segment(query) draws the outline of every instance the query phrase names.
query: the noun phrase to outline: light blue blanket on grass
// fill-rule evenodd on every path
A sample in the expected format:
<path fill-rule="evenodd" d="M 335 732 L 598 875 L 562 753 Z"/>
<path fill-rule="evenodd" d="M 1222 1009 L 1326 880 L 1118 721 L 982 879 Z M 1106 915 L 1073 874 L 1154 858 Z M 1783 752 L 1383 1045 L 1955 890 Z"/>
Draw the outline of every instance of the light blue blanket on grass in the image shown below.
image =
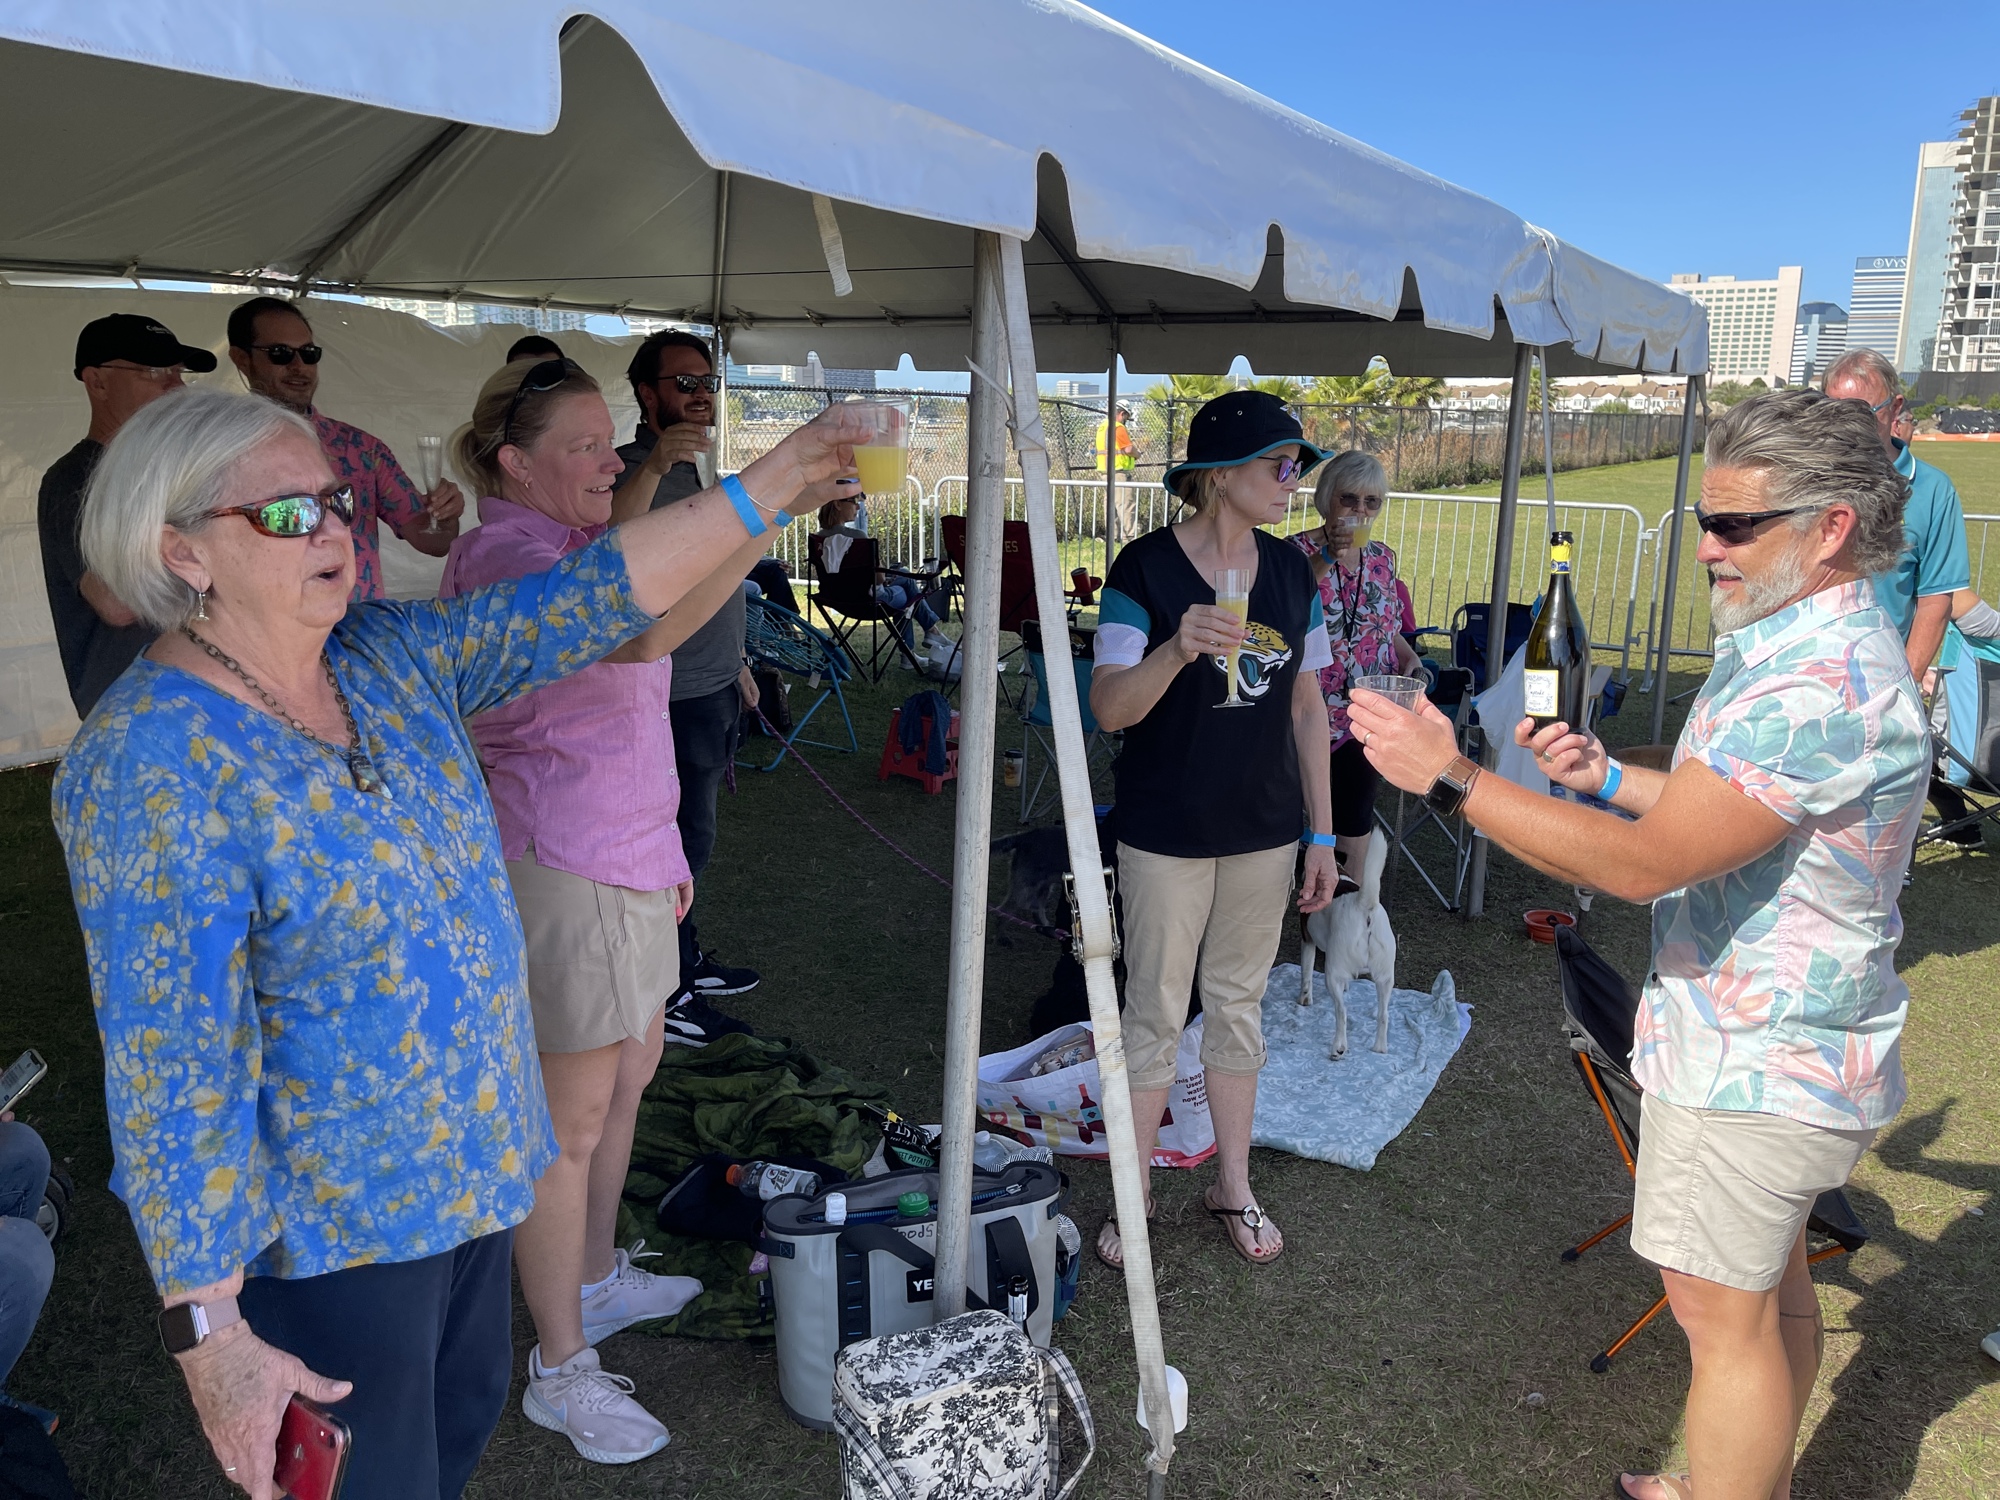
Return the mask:
<path fill-rule="evenodd" d="M 1321 973 L 1313 974 L 1313 1005 L 1298 1005 L 1300 969 L 1287 963 L 1271 970 L 1261 1012 L 1268 1061 L 1259 1076 L 1253 1144 L 1365 1171 L 1372 1168 L 1381 1150 L 1410 1124 L 1470 1028 L 1472 1007 L 1457 1001 L 1451 973 L 1440 971 L 1429 994 L 1400 988 L 1393 992 L 1387 1053 L 1372 1051 L 1376 1029 L 1376 988 L 1370 979 L 1355 980 L 1346 991 L 1349 1051 L 1338 1062 L 1329 1058 L 1336 1014 Z"/>

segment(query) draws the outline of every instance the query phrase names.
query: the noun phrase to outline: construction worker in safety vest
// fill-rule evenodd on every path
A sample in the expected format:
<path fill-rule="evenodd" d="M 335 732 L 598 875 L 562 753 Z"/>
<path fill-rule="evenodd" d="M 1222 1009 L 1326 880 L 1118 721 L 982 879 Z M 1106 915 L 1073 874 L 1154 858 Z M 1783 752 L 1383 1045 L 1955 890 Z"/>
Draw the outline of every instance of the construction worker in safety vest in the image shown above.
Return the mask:
<path fill-rule="evenodd" d="M 1120 402 L 1115 411 L 1115 426 L 1111 420 L 1097 424 L 1094 446 L 1094 473 L 1105 475 L 1107 449 L 1112 443 L 1115 430 L 1115 465 L 1119 483 L 1115 499 L 1116 540 L 1121 543 L 1133 539 L 1137 530 L 1137 495 L 1131 483 L 1136 470 L 1136 446 L 1129 427 L 1132 414 L 1130 407 Z"/>

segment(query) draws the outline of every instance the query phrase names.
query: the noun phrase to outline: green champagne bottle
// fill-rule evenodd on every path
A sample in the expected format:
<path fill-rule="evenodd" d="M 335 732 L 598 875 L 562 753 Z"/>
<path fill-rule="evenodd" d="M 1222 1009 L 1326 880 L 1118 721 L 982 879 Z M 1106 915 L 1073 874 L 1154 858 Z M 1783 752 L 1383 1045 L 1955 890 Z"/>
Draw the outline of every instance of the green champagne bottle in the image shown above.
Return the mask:
<path fill-rule="evenodd" d="M 1591 660 L 1587 626 L 1574 598 L 1571 576 L 1574 539 L 1570 532 L 1556 531 L 1550 537 L 1551 575 L 1527 639 L 1525 658 L 1525 712 L 1538 732 L 1559 721 L 1579 731 L 1585 727 Z"/>

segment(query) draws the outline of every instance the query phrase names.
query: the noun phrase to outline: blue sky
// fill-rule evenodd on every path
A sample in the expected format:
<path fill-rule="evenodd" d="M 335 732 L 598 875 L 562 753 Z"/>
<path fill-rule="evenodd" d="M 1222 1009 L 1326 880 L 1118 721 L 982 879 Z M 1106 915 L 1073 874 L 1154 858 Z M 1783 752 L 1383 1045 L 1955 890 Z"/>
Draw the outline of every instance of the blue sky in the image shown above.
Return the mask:
<path fill-rule="evenodd" d="M 1782 263 L 1804 266 L 1804 299 L 1847 303 L 1855 257 L 1905 253 L 1919 142 L 1954 137 L 1959 110 L 2000 87 L 1994 9 L 1876 5 L 1743 3 L 1676 9 L 1601 1 L 1589 4 L 1338 3 L 1320 0 L 1095 0 L 1099 11 L 1328 125 L 1496 201 L 1588 250 L 1658 280 L 1678 270 L 1766 278 Z M 1145 150 L 1145 121 L 1132 121 L 1132 150 Z"/>

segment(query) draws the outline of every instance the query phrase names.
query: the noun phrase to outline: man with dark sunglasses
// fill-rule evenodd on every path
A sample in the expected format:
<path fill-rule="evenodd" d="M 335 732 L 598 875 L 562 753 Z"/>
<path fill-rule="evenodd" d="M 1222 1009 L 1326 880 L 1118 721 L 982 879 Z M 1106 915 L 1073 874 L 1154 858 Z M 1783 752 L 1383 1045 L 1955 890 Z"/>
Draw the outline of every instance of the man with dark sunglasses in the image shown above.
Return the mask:
<path fill-rule="evenodd" d="M 743 592 L 737 591 L 673 653 L 670 710 L 681 796 L 678 818 L 684 851 L 699 895 L 715 842 L 718 793 L 736 747 L 736 732 L 745 707 L 755 708 L 758 694 L 745 658 L 746 612 Z M 617 486 L 657 482 L 650 510 L 686 499 L 706 488 L 696 459 L 711 452 L 717 381 L 709 345 L 696 335 L 670 328 L 650 335 L 636 350 L 626 372 L 642 415 L 633 441 L 617 449 L 626 466 Z M 705 1001 L 746 992 L 761 982 L 755 969 L 725 965 L 701 949 L 691 911 L 679 923 L 683 988 Z M 678 1001 L 668 1007 L 670 1041 Z"/>
<path fill-rule="evenodd" d="M 421 495 L 385 443 L 368 433 L 315 410 L 322 352 L 297 304 L 272 296 L 257 296 L 234 307 L 227 324 L 230 358 L 251 391 L 295 411 L 313 423 L 337 476 L 354 491 L 356 511 L 352 527 L 356 571 L 355 600 L 385 598 L 378 535 L 378 523 L 385 522 L 408 544 L 428 556 L 445 557 L 458 531 L 465 500 L 455 484 L 444 478 L 429 495 Z"/>
<path fill-rule="evenodd" d="M 148 316 L 118 313 L 91 322 L 80 332 L 73 370 L 91 405 L 88 435 L 45 472 L 39 491 L 38 520 L 44 575 L 57 642 L 72 700 L 79 718 L 86 718 L 100 696 L 155 636 L 84 564 L 78 541 L 78 527 L 87 484 L 104 448 L 132 415 L 156 399 L 181 389 L 183 371 L 214 371 L 217 357 L 207 350 L 183 344 L 169 329 Z"/>

